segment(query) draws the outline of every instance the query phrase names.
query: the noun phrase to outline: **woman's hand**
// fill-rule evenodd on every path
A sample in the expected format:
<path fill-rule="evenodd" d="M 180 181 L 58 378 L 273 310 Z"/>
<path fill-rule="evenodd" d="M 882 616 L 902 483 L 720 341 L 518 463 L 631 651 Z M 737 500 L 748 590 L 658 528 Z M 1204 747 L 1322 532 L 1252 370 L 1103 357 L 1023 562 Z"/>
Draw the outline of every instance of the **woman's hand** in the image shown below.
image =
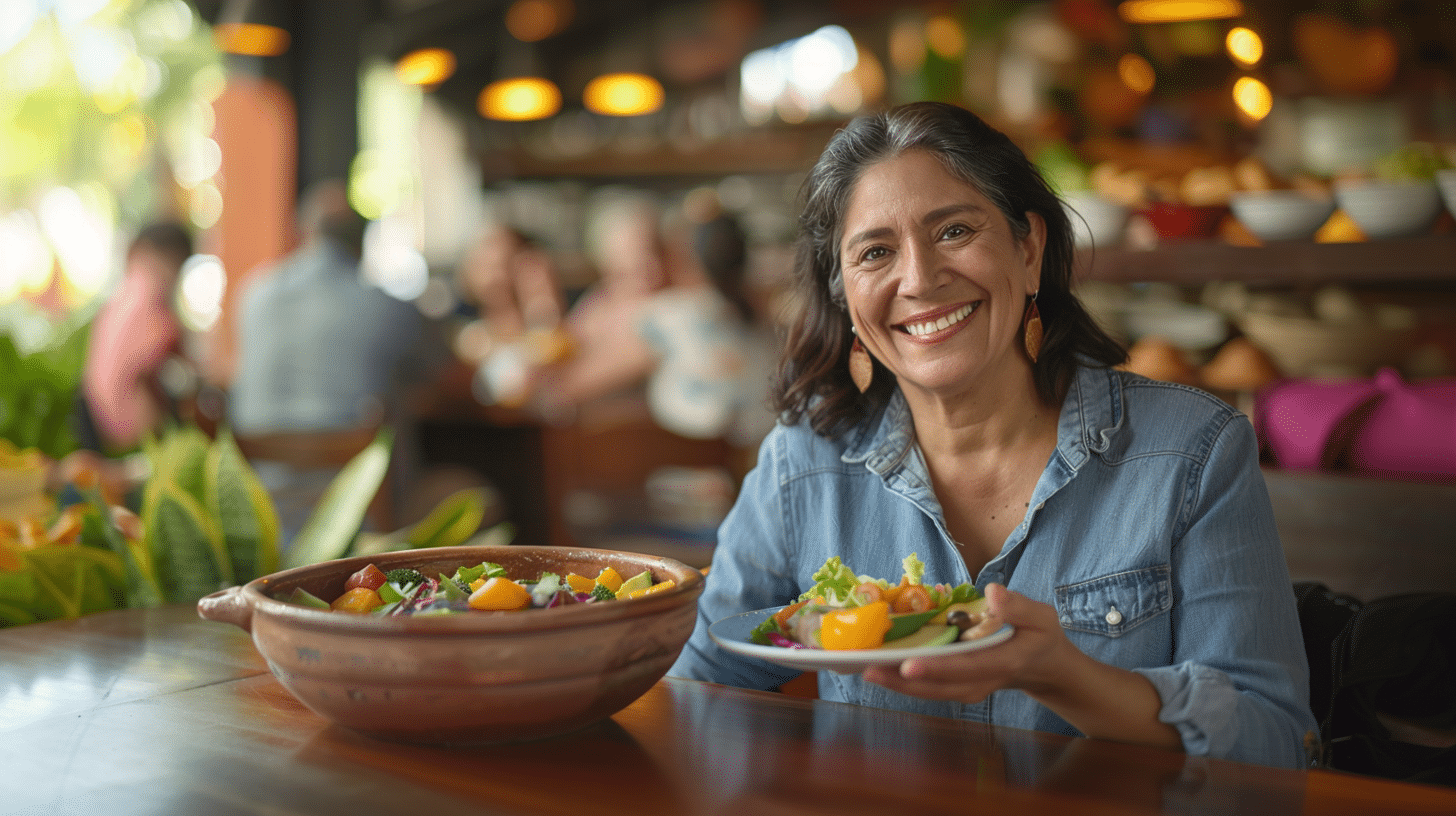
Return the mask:
<path fill-rule="evenodd" d="M 1015 634 L 1004 643 L 981 650 L 942 657 L 909 659 L 897 666 L 873 666 L 864 672 L 865 679 L 906 695 L 976 704 L 999 689 L 1021 689 L 1086 735 L 1177 749 L 1183 744 L 1177 730 L 1157 719 L 1162 703 L 1154 686 L 1139 674 L 1095 661 L 1081 652 L 1064 633 L 1055 608 L 992 583 L 987 588 L 988 614 L 1015 628 Z"/>
<path fill-rule="evenodd" d="M 990 648 L 941 657 L 913 658 L 895 666 L 871 667 L 864 672 L 865 679 L 904 694 L 923 698 L 975 703 L 984 699 L 993 691 L 1005 688 L 1018 688 L 1029 692 L 1053 686 L 1066 676 L 1065 668 L 1068 662 L 1077 658 L 1086 659 L 1065 636 L 1055 609 L 997 584 L 989 584 L 986 589 L 988 617 L 1011 625 L 1015 630 L 1013 637 L 1004 643 Z"/>

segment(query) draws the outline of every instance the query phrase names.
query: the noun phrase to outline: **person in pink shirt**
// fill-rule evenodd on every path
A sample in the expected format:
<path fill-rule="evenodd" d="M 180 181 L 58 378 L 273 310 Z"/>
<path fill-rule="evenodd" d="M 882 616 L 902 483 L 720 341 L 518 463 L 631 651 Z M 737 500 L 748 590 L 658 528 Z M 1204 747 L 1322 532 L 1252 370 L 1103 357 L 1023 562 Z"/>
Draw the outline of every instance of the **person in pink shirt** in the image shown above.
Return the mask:
<path fill-rule="evenodd" d="M 143 228 L 130 244 L 121 281 L 92 324 L 86 363 L 82 374 L 80 408 L 88 414 L 96 439 L 82 441 L 107 454 L 133 449 L 148 433 L 159 429 L 167 419 L 175 417 L 175 407 L 158 377 L 166 360 L 181 353 L 182 328 L 172 302 L 181 267 L 193 250 L 191 236 L 182 225 L 163 221 Z"/>

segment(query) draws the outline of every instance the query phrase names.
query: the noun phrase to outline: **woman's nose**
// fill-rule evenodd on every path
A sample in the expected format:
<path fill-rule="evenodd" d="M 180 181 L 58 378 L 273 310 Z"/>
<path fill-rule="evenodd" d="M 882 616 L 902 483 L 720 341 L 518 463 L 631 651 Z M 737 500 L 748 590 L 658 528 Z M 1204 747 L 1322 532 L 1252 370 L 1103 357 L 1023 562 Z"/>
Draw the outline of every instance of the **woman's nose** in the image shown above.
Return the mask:
<path fill-rule="evenodd" d="M 941 276 L 941 259 L 928 243 L 918 240 L 907 241 L 900 252 L 902 257 L 900 288 L 902 294 L 917 296 L 928 294 L 938 286 Z"/>

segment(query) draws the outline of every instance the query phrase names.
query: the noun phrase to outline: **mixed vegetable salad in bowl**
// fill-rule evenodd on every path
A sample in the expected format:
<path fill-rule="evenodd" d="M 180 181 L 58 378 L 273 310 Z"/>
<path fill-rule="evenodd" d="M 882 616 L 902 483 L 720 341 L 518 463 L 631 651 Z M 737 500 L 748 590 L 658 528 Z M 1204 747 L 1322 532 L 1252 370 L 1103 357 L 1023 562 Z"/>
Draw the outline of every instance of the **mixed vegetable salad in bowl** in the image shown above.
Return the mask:
<path fill-rule="evenodd" d="M 347 578 L 341 595 L 327 602 L 298 585 L 286 594 L 289 602 L 312 608 L 384 616 L 438 615 L 471 612 L 515 612 L 621 600 L 630 600 L 671 590 L 677 584 L 673 578 L 658 580 L 647 568 L 625 580 L 611 565 L 601 568 L 593 578 L 571 572 L 564 576 L 546 570 L 534 578 L 512 578 L 502 565 L 486 561 L 476 565 L 462 565 L 449 575 L 442 572 L 433 578 L 414 568 L 402 567 L 385 572 L 371 562 Z"/>
<path fill-rule="evenodd" d="M 569 733 L 603 720 L 635 700 L 665 674 L 691 634 L 704 578 L 698 570 L 668 558 L 609 550 L 522 546 L 466 546 L 430 548 L 352 557 L 278 572 L 203 598 L 197 606 L 202 617 L 244 628 L 280 683 L 317 714 L 337 724 L 382 739 L 430 744 L 485 744 L 535 739 Z"/>

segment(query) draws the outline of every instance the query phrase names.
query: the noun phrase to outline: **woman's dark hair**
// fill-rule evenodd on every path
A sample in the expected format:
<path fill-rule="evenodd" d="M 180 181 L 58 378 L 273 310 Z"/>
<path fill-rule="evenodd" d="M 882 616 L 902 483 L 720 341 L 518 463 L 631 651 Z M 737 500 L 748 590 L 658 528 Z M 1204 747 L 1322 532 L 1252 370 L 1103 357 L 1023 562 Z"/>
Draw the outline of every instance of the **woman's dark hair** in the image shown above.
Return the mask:
<path fill-rule="evenodd" d="M 180 223 L 172 221 L 161 221 L 146 225 L 138 231 L 128 248 L 128 255 L 144 249 L 155 253 L 165 258 L 173 269 L 180 269 L 184 263 L 193 253 L 193 239 L 187 228 Z"/>
<path fill-rule="evenodd" d="M 865 168 L 909 151 L 922 150 L 938 158 L 950 174 L 976 188 L 999 208 L 1017 239 L 1025 237 L 1031 228 L 1026 213 L 1036 212 L 1047 225 L 1037 303 L 1046 336 L 1032 370 L 1038 396 L 1047 406 L 1060 406 L 1081 356 L 1110 367 L 1126 360 L 1126 351 L 1100 328 L 1072 292 L 1074 249 L 1069 219 L 1058 198 L 1026 155 L 1005 135 L 963 108 L 939 102 L 916 102 L 854 119 L 832 138 L 803 184 L 795 264 L 796 317 L 790 327 L 772 396 L 774 406 L 790 424 L 807 415 L 816 433 L 835 437 L 882 408 L 895 389 L 890 372 L 876 360 L 873 385 L 862 395 L 850 380 L 847 358 L 852 341 L 850 320 L 845 307 L 838 249 L 849 198 Z"/>

